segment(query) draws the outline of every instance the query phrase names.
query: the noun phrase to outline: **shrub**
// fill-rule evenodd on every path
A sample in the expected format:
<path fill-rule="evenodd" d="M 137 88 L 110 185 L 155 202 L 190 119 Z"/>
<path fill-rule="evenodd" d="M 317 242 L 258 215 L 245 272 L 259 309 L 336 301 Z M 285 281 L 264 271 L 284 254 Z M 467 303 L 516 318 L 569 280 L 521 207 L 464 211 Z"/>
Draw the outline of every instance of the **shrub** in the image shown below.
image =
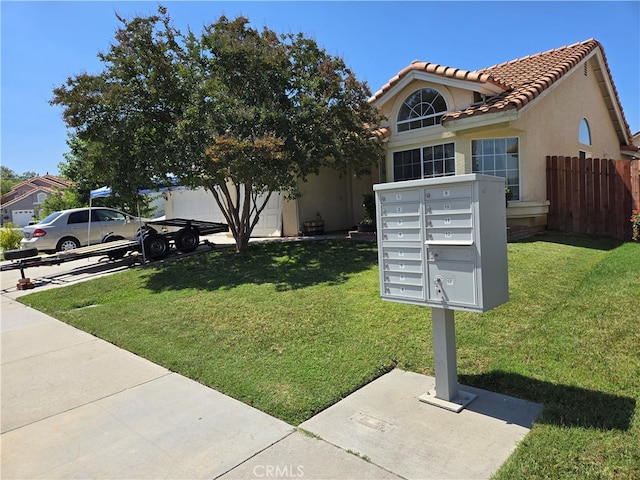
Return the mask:
<path fill-rule="evenodd" d="M 632 238 L 636 241 L 640 241 L 640 203 L 637 209 L 633 211 L 630 220 L 632 223 Z"/>
<path fill-rule="evenodd" d="M 20 242 L 23 236 L 21 230 L 15 227 L 13 223 L 7 222 L 0 230 L 0 248 L 4 251 L 18 248 L 20 246 Z"/>

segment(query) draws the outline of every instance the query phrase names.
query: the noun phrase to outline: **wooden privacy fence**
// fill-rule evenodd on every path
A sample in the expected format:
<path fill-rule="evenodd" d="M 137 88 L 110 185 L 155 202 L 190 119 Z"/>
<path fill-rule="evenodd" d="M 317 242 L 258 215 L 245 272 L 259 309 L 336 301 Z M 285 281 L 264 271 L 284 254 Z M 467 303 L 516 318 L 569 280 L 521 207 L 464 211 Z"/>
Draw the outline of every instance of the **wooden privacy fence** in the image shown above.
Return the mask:
<path fill-rule="evenodd" d="M 547 224 L 547 229 L 574 233 L 599 235 L 611 237 L 621 240 L 630 240 L 632 234 L 630 218 L 632 210 L 640 204 L 640 161 L 634 160 L 590 159 L 580 159 L 576 157 L 547 156 L 547 193 L 550 203 Z"/>

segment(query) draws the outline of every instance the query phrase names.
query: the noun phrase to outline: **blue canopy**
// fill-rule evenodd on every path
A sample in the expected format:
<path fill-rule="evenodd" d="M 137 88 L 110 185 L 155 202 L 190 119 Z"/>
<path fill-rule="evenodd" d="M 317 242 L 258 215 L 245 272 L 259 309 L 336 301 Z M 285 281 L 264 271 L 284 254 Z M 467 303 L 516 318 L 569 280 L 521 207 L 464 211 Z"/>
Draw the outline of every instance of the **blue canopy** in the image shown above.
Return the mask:
<path fill-rule="evenodd" d="M 138 189 L 138 193 L 143 195 L 153 193 L 159 193 L 164 192 L 170 190 L 179 190 L 189 188 L 182 186 L 178 185 L 178 180 L 174 178 L 169 180 L 168 182 L 159 182 L 156 186 L 150 187 L 142 187 Z M 90 191 L 90 200 L 94 198 L 98 198 L 110 196 L 112 192 L 110 187 L 105 186 L 100 188 Z"/>
<path fill-rule="evenodd" d="M 90 200 L 94 198 L 98 198 L 110 196 L 111 194 L 111 188 L 106 186 L 93 190 L 90 191 Z"/>

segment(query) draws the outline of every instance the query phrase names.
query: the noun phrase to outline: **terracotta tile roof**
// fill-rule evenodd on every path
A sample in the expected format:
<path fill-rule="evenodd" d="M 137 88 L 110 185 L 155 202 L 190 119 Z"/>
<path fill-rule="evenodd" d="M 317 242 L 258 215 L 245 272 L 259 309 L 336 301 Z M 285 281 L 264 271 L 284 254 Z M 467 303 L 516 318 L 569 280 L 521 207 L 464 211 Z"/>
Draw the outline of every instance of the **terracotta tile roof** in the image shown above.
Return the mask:
<path fill-rule="evenodd" d="M 401 71 L 376 93 L 369 101 L 375 101 L 383 96 L 411 71 L 424 71 L 452 79 L 466 80 L 485 84 L 489 83 L 502 88 L 504 92 L 489 98 L 481 104 L 475 104 L 463 110 L 445 114 L 442 118 L 442 123 L 453 120 L 490 113 L 522 108 L 537 97 L 596 49 L 600 49 L 606 71 L 613 89 L 613 101 L 622 115 L 621 133 L 625 133 L 630 141 L 632 136 L 624 115 L 617 91 L 613 85 L 613 79 L 601 44 L 594 38 L 585 41 L 528 56 L 476 71 L 469 71 L 423 62 L 415 62 Z"/>
<path fill-rule="evenodd" d="M 373 136 L 379 140 L 381 141 L 391 136 L 392 132 L 392 130 L 388 127 L 381 127 L 372 131 Z"/>
<path fill-rule="evenodd" d="M 479 113 L 485 113 L 511 109 L 520 109 L 534 99 L 558 80 L 596 48 L 601 45 L 595 40 L 591 39 L 586 41 L 513 60 L 481 70 L 479 74 L 490 75 L 509 86 L 508 91 L 491 99 L 483 105 L 470 108 L 459 112 L 455 112 L 445 115 L 446 119 L 466 117 Z"/>
<path fill-rule="evenodd" d="M 374 95 L 370 100 L 371 101 L 379 99 L 399 82 L 408 74 L 413 71 L 430 73 L 453 79 L 470 81 L 483 84 L 490 83 L 502 89 L 510 88 L 508 84 L 504 84 L 487 74 L 454 68 L 438 64 L 418 61 L 414 61 L 408 66 L 403 69 L 378 91 Z"/>

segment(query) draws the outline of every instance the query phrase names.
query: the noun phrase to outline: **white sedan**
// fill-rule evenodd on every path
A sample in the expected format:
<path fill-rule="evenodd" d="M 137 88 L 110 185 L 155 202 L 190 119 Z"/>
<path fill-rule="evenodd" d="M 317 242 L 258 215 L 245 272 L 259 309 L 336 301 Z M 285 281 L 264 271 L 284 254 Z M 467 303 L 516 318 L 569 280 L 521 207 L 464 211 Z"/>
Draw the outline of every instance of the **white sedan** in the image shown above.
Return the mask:
<path fill-rule="evenodd" d="M 54 212 L 36 224 L 28 226 L 23 228 L 23 239 L 21 243 L 21 249 L 34 248 L 43 252 L 69 250 L 83 246 L 100 243 L 103 237 L 108 234 L 125 239 L 134 240 L 140 228 L 140 223 L 138 218 L 111 208 L 99 207 L 92 208 L 78 208 Z M 89 227 L 89 212 L 91 212 L 91 224 Z"/>

